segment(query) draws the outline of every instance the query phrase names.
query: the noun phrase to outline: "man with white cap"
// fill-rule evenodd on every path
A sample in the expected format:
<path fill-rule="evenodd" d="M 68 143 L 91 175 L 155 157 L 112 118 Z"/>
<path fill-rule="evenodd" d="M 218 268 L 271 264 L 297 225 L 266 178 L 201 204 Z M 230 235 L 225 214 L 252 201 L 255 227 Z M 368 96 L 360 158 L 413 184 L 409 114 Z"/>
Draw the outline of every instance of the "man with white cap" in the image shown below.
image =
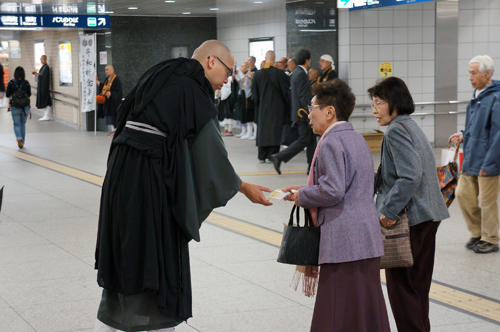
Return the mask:
<path fill-rule="evenodd" d="M 338 77 L 338 76 L 334 69 L 335 69 L 334 62 L 333 58 L 329 55 L 327 54 L 323 54 L 325 55 L 322 55 L 319 61 L 320 68 L 321 70 L 321 74 L 318 78 L 316 82 L 317 84 L 324 83 L 328 81 L 332 80 Z"/>

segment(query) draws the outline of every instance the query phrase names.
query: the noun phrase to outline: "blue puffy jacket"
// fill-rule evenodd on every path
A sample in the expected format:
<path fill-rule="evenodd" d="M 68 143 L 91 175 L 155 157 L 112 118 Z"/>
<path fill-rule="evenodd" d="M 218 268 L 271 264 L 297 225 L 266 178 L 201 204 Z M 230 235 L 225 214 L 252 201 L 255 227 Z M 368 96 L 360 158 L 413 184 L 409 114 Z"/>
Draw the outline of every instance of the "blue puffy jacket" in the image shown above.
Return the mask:
<path fill-rule="evenodd" d="M 465 129 L 463 132 L 463 144 L 464 156 L 462 170 L 466 174 L 478 176 L 480 169 L 490 173 L 486 176 L 496 176 L 500 175 L 500 81 L 494 79 L 491 84 L 476 98 L 472 98 L 467 107 Z"/>

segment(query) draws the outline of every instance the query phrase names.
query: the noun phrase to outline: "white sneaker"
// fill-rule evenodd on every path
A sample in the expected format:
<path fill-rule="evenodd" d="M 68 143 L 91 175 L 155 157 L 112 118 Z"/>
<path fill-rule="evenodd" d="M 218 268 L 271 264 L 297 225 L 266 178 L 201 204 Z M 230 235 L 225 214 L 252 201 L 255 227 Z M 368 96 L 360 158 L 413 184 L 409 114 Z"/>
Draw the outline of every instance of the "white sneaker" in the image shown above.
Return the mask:
<path fill-rule="evenodd" d="M 248 137 L 248 140 L 256 140 L 256 134 L 252 135 L 249 139 Z"/>
<path fill-rule="evenodd" d="M 50 119 L 48 116 L 44 116 L 40 118 L 39 121 L 49 121 Z"/>

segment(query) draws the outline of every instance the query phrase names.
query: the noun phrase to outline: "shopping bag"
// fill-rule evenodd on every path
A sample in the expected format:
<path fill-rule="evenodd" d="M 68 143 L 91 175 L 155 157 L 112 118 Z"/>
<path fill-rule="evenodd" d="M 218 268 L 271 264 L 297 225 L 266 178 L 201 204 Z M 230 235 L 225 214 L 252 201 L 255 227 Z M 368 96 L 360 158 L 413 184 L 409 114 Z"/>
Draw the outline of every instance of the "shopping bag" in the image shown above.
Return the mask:
<path fill-rule="evenodd" d="M 446 166 L 450 162 L 454 160 L 455 160 L 458 166 L 458 171 L 461 172 L 461 168 L 463 159 L 463 150 L 460 148 L 458 148 L 458 156 L 453 159 L 455 155 L 455 149 L 456 148 L 452 147 L 451 148 L 443 149 L 441 151 L 441 161 L 440 165 L 442 166 Z"/>
<path fill-rule="evenodd" d="M 441 192 L 444 198 L 447 207 L 449 207 L 453 201 L 455 197 L 455 191 L 458 183 L 459 177 L 459 169 L 457 161 L 457 157 L 459 152 L 459 148 L 460 144 L 455 147 L 453 157 L 449 159 L 448 163 L 446 165 L 438 167 L 437 170 L 438 177 L 440 184 Z M 448 145 L 451 151 L 451 141 L 449 141 Z"/>

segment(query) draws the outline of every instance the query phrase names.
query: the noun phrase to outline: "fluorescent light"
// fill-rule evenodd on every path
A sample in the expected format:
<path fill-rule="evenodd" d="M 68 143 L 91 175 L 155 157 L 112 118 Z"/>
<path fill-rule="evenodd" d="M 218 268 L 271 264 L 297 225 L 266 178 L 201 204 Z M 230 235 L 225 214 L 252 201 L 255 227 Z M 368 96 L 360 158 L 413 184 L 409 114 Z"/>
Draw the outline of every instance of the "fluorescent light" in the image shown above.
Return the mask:
<path fill-rule="evenodd" d="M 260 1 L 256 1 L 256 2 L 253 3 L 255 4 L 261 4 L 264 2 Z"/>
<path fill-rule="evenodd" d="M 211 11 L 217 11 L 220 9 L 218 8 L 210 8 Z"/>
<path fill-rule="evenodd" d="M 128 7 L 129 10 L 136 10 L 139 8 L 137 7 Z"/>
<path fill-rule="evenodd" d="M 182 12 L 182 14 L 187 15 L 191 14 L 191 12 Z"/>
<path fill-rule="evenodd" d="M 112 14 L 115 12 L 111 11 L 105 11 L 105 14 Z"/>
<path fill-rule="evenodd" d="M 171 0 L 167 0 L 164 2 L 169 3 L 174 3 L 177 1 Z"/>

